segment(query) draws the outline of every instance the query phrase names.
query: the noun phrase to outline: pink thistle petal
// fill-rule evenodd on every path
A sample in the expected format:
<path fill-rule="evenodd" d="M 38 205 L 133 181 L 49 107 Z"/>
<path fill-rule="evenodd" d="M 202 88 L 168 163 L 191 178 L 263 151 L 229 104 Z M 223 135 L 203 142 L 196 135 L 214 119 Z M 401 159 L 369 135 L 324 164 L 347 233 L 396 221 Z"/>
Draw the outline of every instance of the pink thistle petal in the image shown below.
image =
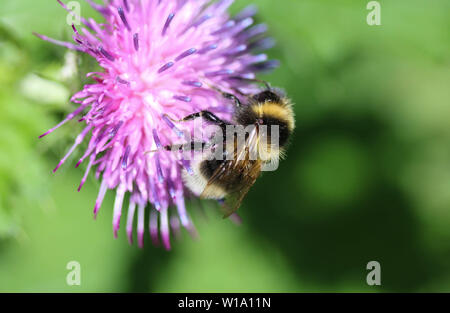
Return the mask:
<path fill-rule="evenodd" d="M 33 32 L 33 35 L 45 41 L 51 42 L 52 43 L 56 45 L 62 46 L 72 50 L 80 51 L 84 51 L 83 47 L 67 42 L 57 40 L 37 33 Z"/>
<path fill-rule="evenodd" d="M 120 186 L 117 188 L 113 214 L 113 227 L 114 237 L 117 238 L 117 234 L 120 226 L 120 222 L 122 211 L 123 201 L 125 192 L 125 188 L 122 186 Z"/>
<path fill-rule="evenodd" d="M 94 211 L 94 219 L 97 217 L 98 211 L 102 203 L 107 190 L 107 184 L 105 178 L 102 182 L 100 187 L 98 196 L 95 204 Z"/>
<path fill-rule="evenodd" d="M 128 210 L 127 219 L 127 224 L 126 229 L 128 238 L 130 245 L 133 244 L 133 225 L 134 217 L 135 213 L 136 203 L 132 201 L 130 201 Z"/>
<path fill-rule="evenodd" d="M 179 239 L 181 237 L 180 224 L 179 218 L 177 216 L 171 215 L 169 219 L 170 221 L 170 228 L 171 228 L 173 233 L 174 233 L 175 238 Z"/>
<path fill-rule="evenodd" d="M 81 189 L 86 181 L 88 175 L 93 164 L 95 160 L 95 155 L 91 155 L 91 157 L 87 167 L 84 175 L 81 181 L 77 190 L 79 193 L 81 190 Z"/>
<path fill-rule="evenodd" d="M 62 121 L 58 124 L 43 134 L 38 137 L 41 138 L 51 133 L 58 128 L 63 125 L 67 122 L 72 119 L 77 115 L 82 112 L 86 105 L 87 104 L 84 104 L 71 113 L 67 115 L 67 117 Z"/>
<path fill-rule="evenodd" d="M 236 213 L 234 213 L 230 215 L 230 220 L 237 225 L 241 225 L 242 223 L 242 218 Z"/>
<path fill-rule="evenodd" d="M 189 217 L 186 210 L 184 197 L 182 195 L 178 197 L 177 197 L 176 201 L 177 205 L 178 214 L 180 218 L 182 226 L 188 231 L 192 238 L 196 239 L 197 237 L 198 239 L 198 234 L 194 225 L 192 221 Z"/>
<path fill-rule="evenodd" d="M 67 153 L 61 160 L 58 164 L 53 171 L 55 173 L 59 168 L 67 159 L 73 152 L 78 145 L 81 144 L 84 139 L 84 138 L 91 128 L 91 126 L 87 126 L 77 137 L 74 144 L 72 146 Z"/>
<path fill-rule="evenodd" d="M 144 222 L 145 214 L 145 205 L 141 204 L 139 204 L 138 209 L 138 224 L 137 229 L 138 245 L 141 249 L 144 245 L 144 226 L 145 220 Z"/>
<path fill-rule="evenodd" d="M 167 251 L 171 249 L 170 240 L 170 234 L 168 216 L 168 209 L 164 209 L 160 211 L 161 234 L 163 245 Z"/>
<path fill-rule="evenodd" d="M 155 246 L 159 245 L 159 240 L 158 231 L 159 233 L 158 226 L 158 214 L 155 210 L 151 210 L 150 215 L 149 226 L 149 230 L 152 242 Z"/>

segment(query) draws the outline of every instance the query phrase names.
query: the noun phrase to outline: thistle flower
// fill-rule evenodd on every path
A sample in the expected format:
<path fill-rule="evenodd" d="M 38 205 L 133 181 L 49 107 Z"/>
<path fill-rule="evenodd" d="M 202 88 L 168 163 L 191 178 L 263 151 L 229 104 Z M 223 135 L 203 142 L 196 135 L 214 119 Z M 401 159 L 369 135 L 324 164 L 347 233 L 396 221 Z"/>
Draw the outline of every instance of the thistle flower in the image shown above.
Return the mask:
<path fill-rule="evenodd" d="M 183 167 L 189 170 L 189 162 L 179 158 L 175 154 L 163 149 L 151 154 L 145 153 L 179 141 L 184 131 L 191 132 L 189 123 L 176 125 L 166 116 L 178 118 L 203 110 L 215 112 L 225 118 L 230 118 L 234 106 L 208 87 L 212 85 L 230 91 L 235 87 L 245 92 L 252 89 L 247 80 L 238 78 L 253 78 L 256 71 L 269 69 L 277 64 L 273 61 L 267 61 L 267 55 L 251 53 L 269 48 L 273 41 L 263 36 L 267 27 L 263 24 L 252 26 L 255 8 L 250 5 L 231 20 L 226 11 L 234 0 L 211 1 L 207 0 L 110 0 L 101 5 L 89 0 L 85 0 L 106 19 L 104 25 L 81 17 L 82 27 L 72 25 L 74 43 L 60 41 L 36 34 L 40 38 L 59 45 L 88 54 L 97 60 L 103 71 L 87 73 L 94 81 L 72 96 L 71 101 L 78 104 L 78 108 L 57 125 L 39 137 L 45 136 L 78 115 L 84 113 L 79 121 L 86 126 L 76 138 L 75 142 L 53 171 L 58 169 L 89 134 L 88 147 L 75 166 L 87 161 L 87 167 L 78 189 L 79 192 L 91 170 L 96 166 L 96 178 L 102 180 L 94 210 L 96 216 L 108 189 L 116 190 L 113 217 L 113 231 L 116 238 L 119 228 L 125 194 L 129 192 L 129 203 L 126 228 L 130 244 L 133 239 L 133 220 L 137 210 L 137 235 L 139 247 L 143 245 L 145 208 L 149 210 L 149 230 L 153 243 L 158 244 L 160 232 L 163 246 L 170 250 L 169 229 L 179 231 L 180 224 L 194 235 L 196 231 L 184 205 L 186 194 L 181 177 Z M 65 4 L 57 0 L 66 9 Z"/>

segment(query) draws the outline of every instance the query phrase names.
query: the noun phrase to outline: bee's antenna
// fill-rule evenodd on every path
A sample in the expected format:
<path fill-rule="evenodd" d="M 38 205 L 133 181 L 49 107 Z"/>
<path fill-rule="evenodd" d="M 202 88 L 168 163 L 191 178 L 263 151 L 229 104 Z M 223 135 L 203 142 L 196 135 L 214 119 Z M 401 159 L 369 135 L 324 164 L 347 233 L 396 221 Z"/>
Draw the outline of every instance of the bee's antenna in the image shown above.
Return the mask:
<path fill-rule="evenodd" d="M 242 91 L 235 87 L 231 88 L 234 92 L 242 96 L 246 97 L 250 96 L 249 95 L 242 92 Z"/>
<path fill-rule="evenodd" d="M 257 83 L 264 84 L 267 90 L 271 91 L 272 89 L 270 85 L 267 81 L 256 79 L 246 78 L 238 76 L 232 76 L 227 79 L 238 80 L 245 81 L 251 83 Z"/>

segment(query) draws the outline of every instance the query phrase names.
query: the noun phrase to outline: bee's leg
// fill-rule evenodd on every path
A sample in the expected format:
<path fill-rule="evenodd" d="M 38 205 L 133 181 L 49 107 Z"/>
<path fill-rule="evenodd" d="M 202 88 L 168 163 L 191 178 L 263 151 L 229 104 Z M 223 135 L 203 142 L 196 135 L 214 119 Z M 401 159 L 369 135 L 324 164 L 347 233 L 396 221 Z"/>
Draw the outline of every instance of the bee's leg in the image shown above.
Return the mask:
<path fill-rule="evenodd" d="M 179 120 L 174 120 L 172 121 L 179 122 L 183 122 L 193 120 L 197 118 L 201 117 L 210 122 L 217 125 L 222 126 L 229 125 L 229 123 L 225 121 L 224 121 L 211 112 L 206 110 L 202 110 L 204 111 L 197 112 L 189 115 Z"/>
<path fill-rule="evenodd" d="M 177 150 L 181 152 L 182 151 L 201 151 L 210 145 L 206 142 L 198 141 L 193 141 L 183 144 L 167 145 L 162 148 L 168 151 Z"/>
<path fill-rule="evenodd" d="M 198 112 L 189 115 L 179 120 L 172 119 L 172 118 L 167 115 L 165 115 L 166 117 L 175 122 L 183 122 L 193 120 L 197 118 L 201 117 L 208 121 L 209 122 L 218 126 L 221 128 L 223 136 L 225 137 L 227 133 L 227 126 L 232 124 L 219 118 L 213 113 L 209 111 L 205 110 Z"/>
<path fill-rule="evenodd" d="M 228 99 L 233 100 L 236 106 L 239 107 L 242 105 L 242 104 L 238 98 L 234 95 L 229 93 L 224 92 L 222 93 L 221 93 L 224 98 Z"/>
<path fill-rule="evenodd" d="M 176 144 L 163 146 L 162 149 L 166 150 L 167 151 L 175 151 L 177 150 L 181 152 L 184 151 L 196 151 L 200 150 L 197 148 L 201 148 L 200 152 L 204 149 L 209 147 L 211 145 L 207 142 L 195 141 L 191 141 L 191 142 L 183 144 Z M 152 150 L 144 152 L 144 154 L 146 154 L 160 151 L 160 149 L 154 149 L 156 150 Z"/>
<path fill-rule="evenodd" d="M 210 143 L 206 142 L 196 141 L 191 141 L 191 142 L 184 145 L 186 147 L 190 147 L 189 149 L 192 151 L 202 151 L 206 148 L 208 148 L 210 147 Z M 200 150 L 198 149 L 199 147 L 200 149 Z"/>

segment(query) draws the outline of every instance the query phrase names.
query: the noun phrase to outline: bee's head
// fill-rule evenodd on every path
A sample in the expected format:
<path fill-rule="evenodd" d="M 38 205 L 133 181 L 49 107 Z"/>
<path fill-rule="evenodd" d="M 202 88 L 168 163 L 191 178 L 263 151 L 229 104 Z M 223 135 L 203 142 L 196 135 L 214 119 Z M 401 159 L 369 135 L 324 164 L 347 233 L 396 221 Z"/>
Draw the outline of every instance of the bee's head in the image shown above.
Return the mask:
<path fill-rule="evenodd" d="M 270 89 L 266 89 L 252 96 L 253 100 L 259 103 L 271 102 L 274 103 L 280 103 L 283 97 L 283 95 L 277 90 Z"/>
<path fill-rule="evenodd" d="M 286 145 L 294 128 L 294 116 L 289 99 L 287 98 L 282 90 L 275 88 L 269 88 L 249 97 L 249 104 L 236 111 L 235 119 L 238 124 L 246 126 L 249 125 L 254 125 L 260 130 L 259 134 L 267 138 L 268 149 L 275 144 L 271 141 L 277 141 L 278 146 L 282 148 Z M 276 130 L 277 134 L 274 133 Z"/>

